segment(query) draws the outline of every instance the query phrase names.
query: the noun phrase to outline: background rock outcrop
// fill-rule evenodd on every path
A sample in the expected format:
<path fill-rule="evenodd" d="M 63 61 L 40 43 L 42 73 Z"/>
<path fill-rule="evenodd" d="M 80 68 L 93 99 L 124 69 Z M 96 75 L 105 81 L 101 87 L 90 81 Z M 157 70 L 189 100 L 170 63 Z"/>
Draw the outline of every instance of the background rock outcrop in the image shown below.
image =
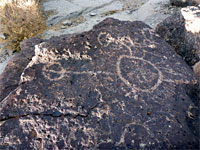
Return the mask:
<path fill-rule="evenodd" d="M 189 66 L 192 66 L 200 60 L 200 15 L 199 17 L 200 10 L 200 6 L 197 7 L 193 6 L 189 6 L 191 7 L 183 8 L 180 13 L 177 13 L 171 16 L 166 19 L 156 27 L 156 32 L 169 44 L 173 47 L 178 54 L 182 56 L 182 58 L 186 61 Z"/>
<path fill-rule="evenodd" d="M 0 103 L 0 148 L 6 149 L 106 149 L 186 149 L 199 148 L 199 136 L 198 123 L 199 119 L 198 100 L 191 92 L 195 92 L 193 87 L 196 85 L 196 79 L 192 71 L 176 52 L 158 36 L 150 27 L 143 23 L 138 21 L 134 22 L 125 21 L 121 21 L 109 18 L 95 26 L 91 31 L 80 34 L 55 37 L 40 44 L 35 47 L 35 53 L 21 73 L 17 87 L 10 92 Z"/>
<path fill-rule="evenodd" d="M 183 7 L 191 5 L 199 5 L 200 3 L 200 1 L 198 0 L 170 0 L 170 3 L 173 5 Z"/>

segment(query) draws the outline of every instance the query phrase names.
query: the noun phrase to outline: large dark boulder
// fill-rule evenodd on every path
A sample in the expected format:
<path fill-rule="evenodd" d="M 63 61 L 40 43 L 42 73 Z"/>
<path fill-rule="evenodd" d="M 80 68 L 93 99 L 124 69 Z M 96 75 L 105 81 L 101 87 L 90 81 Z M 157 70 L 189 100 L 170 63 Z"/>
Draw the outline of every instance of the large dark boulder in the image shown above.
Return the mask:
<path fill-rule="evenodd" d="M 156 27 L 156 31 L 166 42 L 172 46 L 179 55 L 181 55 L 188 65 L 192 67 L 195 63 L 199 62 L 200 58 L 200 18 L 199 14 L 200 10 L 200 6 L 198 7 L 190 6 L 192 7 L 183 8 L 180 13 L 176 13 L 166 19 Z"/>
<path fill-rule="evenodd" d="M 125 21 L 121 21 L 109 18 L 95 26 L 91 31 L 76 35 L 55 37 L 36 46 L 34 55 L 22 72 L 17 87 L 10 92 L 0 103 L 0 148 L 5 149 L 98 149 L 106 150 L 123 149 L 199 149 L 199 122 L 198 98 L 195 94 L 196 79 L 192 71 L 182 59 L 175 53 L 173 49 L 160 38 L 150 27 L 139 21 L 133 22 Z"/>
<path fill-rule="evenodd" d="M 200 5 L 200 0 L 170 0 L 170 3 L 173 5 L 181 7 L 185 7 L 191 5 Z"/>

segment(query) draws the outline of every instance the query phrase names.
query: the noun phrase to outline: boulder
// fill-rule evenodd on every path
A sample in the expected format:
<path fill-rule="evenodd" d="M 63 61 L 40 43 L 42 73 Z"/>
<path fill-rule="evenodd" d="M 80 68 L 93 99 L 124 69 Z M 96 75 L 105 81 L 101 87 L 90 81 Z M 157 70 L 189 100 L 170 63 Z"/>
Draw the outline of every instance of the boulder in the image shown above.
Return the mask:
<path fill-rule="evenodd" d="M 90 31 L 79 34 L 68 35 L 52 38 L 35 46 L 35 52 L 26 67 L 22 71 L 17 86 L 0 103 L 0 149 L 7 149 L 100 149 L 104 150 L 113 149 L 199 149 L 199 128 L 198 123 L 199 119 L 198 98 L 193 94 L 197 81 L 194 74 L 180 56 L 147 25 L 139 21 L 132 22 L 119 20 L 108 18 L 97 25 Z"/>
<path fill-rule="evenodd" d="M 200 4 L 200 0 L 170 0 L 170 3 L 173 5 L 181 7 L 185 7 L 191 5 L 199 5 Z"/>
<path fill-rule="evenodd" d="M 190 7 L 180 9 L 182 10 L 180 11 L 182 12 L 176 13 L 166 19 L 156 27 L 156 32 L 169 44 L 173 47 L 178 54 L 182 56 L 182 57 L 186 62 L 189 66 L 192 66 L 200 60 L 200 15 L 199 17 L 200 10 L 200 6 L 196 7 L 194 6 L 188 6 Z"/>

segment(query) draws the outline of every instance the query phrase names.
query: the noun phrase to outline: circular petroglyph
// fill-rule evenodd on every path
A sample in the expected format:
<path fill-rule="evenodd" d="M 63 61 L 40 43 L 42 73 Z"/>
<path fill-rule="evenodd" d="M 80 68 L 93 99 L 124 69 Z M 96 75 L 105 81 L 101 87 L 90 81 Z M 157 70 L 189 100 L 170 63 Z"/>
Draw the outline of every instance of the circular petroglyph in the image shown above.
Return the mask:
<path fill-rule="evenodd" d="M 43 74 L 47 79 L 52 81 L 57 80 L 58 80 L 62 79 L 65 75 L 66 70 L 64 69 L 60 63 L 56 62 L 48 64 L 45 64 L 43 70 Z"/>
<path fill-rule="evenodd" d="M 161 84 L 163 76 L 161 72 L 155 65 L 148 61 L 143 59 L 144 58 L 140 58 L 133 56 L 132 56 L 123 55 L 119 57 L 117 64 L 117 71 L 120 78 L 127 86 L 134 90 L 146 92 L 151 92 L 153 91 Z"/>

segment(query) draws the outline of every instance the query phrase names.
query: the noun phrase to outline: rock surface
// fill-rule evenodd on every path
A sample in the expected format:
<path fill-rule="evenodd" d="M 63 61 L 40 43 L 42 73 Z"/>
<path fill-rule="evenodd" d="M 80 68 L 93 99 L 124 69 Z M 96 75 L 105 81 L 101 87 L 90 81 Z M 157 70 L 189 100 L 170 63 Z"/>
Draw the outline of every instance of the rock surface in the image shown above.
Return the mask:
<path fill-rule="evenodd" d="M 8 96 L 3 98 L 0 103 L 0 148 L 5 149 L 98 149 L 106 150 L 111 149 L 186 149 L 199 148 L 199 143 L 198 118 L 199 111 L 197 106 L 198 100 L 190 91 L 194 92 L 193 87 L 195 86 L 196 80 L 193 73 L 181 58 L 174 52 L 172 48 L 161 39 L 150 27 L 139 21 L 134 22 L 122 21 L 109 18 L 95 26 L 91 31 L 80 34 L 55 37 L 36 46 L 35 53 L 28 63 L 23 63 L 25 69 L 19 71 L 21 75 L 17 85 Z"/>
<path fill-rule="evenodd" d="M 181 9 L 181 13 L 176 13 L 166 19 L 156 27 L 156 32 L 168 43 L 172 46 L 179 55 L 181 55 L 188 65 L 192 66 L 200 60 L 200 15 L 199 17 L 200 10 L 200 6 L 196 7 L 195 6 L 191 6 L 186 8 Z"/>
<path fill-rule="evenodd" d="M 191 5 L 199 5 L 200 4 L 200 0 L 170 0 L 170 2 L 171 4 L 176 6 L 185 7 Z"/>
<path fill-rule="evenodd" d="M 22 42 L 21 45 L 21 52 L 11 59 L 6 67 L 4 71 L 0 76 L 0 102 L 13 90 L 18 86 L 18 83 L 20 79 L 20 77 L 23 71 L 33 56 L 34 54 L 34 49 L 36 44 L 38 44 L 43 41 L 43 40 L 35 38 L 31 39 L 29 39 Z"/>

